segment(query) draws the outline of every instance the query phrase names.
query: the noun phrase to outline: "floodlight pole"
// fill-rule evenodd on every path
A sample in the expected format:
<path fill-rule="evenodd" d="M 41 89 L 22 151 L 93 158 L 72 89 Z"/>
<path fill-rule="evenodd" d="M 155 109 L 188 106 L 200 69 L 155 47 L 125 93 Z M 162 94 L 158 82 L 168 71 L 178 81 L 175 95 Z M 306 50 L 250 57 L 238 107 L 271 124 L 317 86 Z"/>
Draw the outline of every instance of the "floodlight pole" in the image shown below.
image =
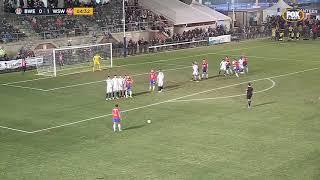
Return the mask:
<path fill-rule="evenodd" d="M 127 47 L 126 38 L 126 32 L 125 28 L 126 26 L 125 22 L 126 24 L 125 17 L 125 0 L 123 0 L 122 7 L 123 5 L 122 9 L 123 7 L 123 20 L 122 18 L 123 26 L 123 47 L 124 45 L 123 49 L 124 57 L 128 56 L 127 55 L 127 49 L 126 45 Z"/>

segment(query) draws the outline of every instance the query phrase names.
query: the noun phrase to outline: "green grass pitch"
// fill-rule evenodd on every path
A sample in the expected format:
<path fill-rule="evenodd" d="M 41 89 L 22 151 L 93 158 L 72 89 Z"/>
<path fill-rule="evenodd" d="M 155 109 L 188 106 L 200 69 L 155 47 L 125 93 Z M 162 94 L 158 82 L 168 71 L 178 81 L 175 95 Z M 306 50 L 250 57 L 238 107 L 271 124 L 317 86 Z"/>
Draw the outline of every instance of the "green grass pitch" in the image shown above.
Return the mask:
<path fill-rule="evenodd" d="M 263 40 L 250 41 L 146 55 L 113 60 L 117 67 L 99 72 L 89 72 L 44 79 L 33 72 L 4 74 L 0 74 L 0 160 L 0 180 L 59 180 L 132 179 L 160 179 L 169 180 L 182 179 L 207 180 L 218 179 L 255 179 L 320 180 L 320 41 L 307 41 L 280 43 Z M 103 81 L 108 75 L 129 74 L 133 76 L 135 97 L 131 99 L 123 99 L 115 101 L 105 101 L 105 85 Z M 217 77 L 219 61 L 225 56 L 238 57 L 243 53 L 249 57 L 249 74 L 236 77 Z M 166 78 L 164 93 L 149 93 L 147 72 L 152 68 L 163 68 Z M 191 81 L 191 62 L 205 57 L 209 58 L 209 71 L 210 79 L 197 83 Z M 123 131 L 119 133 L 112 132 L 111 109 L 117 102 L 123 111 Z M 246 108 L 246 100 L 243 94 L 249 81 L 253 82 L 255 92 L 252 110 Z M 152 124 L 146 123 L 150 119 Z"/>

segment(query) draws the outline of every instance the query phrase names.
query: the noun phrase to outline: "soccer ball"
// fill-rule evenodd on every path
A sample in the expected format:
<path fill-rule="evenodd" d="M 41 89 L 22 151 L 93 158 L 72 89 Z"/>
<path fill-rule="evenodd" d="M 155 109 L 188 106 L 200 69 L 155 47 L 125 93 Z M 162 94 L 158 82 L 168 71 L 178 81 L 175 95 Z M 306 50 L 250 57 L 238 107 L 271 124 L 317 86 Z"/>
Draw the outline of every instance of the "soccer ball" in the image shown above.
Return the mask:
<path fill-rule="evenodd" d="M 147 120 L 147 123 L 150 124 L 151 122 L 151 120 Z"/>

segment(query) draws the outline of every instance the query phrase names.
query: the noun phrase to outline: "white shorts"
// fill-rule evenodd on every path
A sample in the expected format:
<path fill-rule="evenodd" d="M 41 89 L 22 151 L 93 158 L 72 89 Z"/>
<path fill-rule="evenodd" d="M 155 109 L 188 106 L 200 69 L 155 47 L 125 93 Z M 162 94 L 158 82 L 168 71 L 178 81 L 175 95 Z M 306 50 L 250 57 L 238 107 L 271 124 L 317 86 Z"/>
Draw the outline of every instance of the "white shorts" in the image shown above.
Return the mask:
<path fill-rule="evenodd" d="M 107 93 L 112 93 L 112 87 L 107 87 Z"/>
<path fill-rule="evenodd" d="M 161 86 L 159 87 L 163 86 L 164 82 L 163 84 L 163 81 L 158 81 L 158 86 Z"/>
<path fill-rule="evenodd" d="M 199 74 L 199 72 L 195 71 L 193 73 L 194 76 L 198 76 Z"/>
<path fill-rule="evenodd" d="M 226 71 L 226 67 L 220 67 L 220 70 L 225 71 Z"/>

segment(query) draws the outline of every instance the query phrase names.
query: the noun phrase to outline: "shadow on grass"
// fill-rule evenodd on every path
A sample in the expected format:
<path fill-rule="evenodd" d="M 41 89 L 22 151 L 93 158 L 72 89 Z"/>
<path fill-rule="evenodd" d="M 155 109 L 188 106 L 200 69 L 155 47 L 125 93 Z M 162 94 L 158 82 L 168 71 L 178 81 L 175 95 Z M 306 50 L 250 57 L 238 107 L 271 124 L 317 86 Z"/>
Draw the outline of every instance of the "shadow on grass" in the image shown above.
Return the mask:
<path fill-rule="evenodd" d="M 150 91 L 144 91 L 142 92 L 135 93 L 132 95 L 137 96 L 138 96 L 150 93 Z"/>
<path fill-rule="evenodd" d="M 178 83 L 176 84 L 165 86 L 164 87 L 165 92 L 167 90 L 173 90 L 181 88 L 179 87 L 184 83 Z M 139 92 L 132 94 L 135 96 L 139 96 L 151 93 L 150 91 L 141 91 L 143 92 Z M 155 90 L 157 93 L 158 88 L 157 90 L 157 86 Z"/>
<path fill-rule="evenodd" d="M 135 125 L 137 126 L 133 126 L 125 128 L 122 130 L 127 130 L 138 129 L 143 127 L 146 125 Z"/>
<path fill-rule="evenodd" d="M 179 89 L 182 84 L 183 83 L 179 83 L 175 84 L 166 86 L 165 87 L 166 90 L 170 90 Z"/>
<path fill-rule="evenodd" d="M 207 78 L 210 79 L 221 77 L 224 77 L 223 73 L 222 75 L 218 75 L 210 76 Z"/>
<path fill-rule="evenodd" d="M 272 104 L 276 103 L 276 101 L 269 101 L 271 102 L 267 102 L 254 105 L 253 107 L 258 107 Z"/>

